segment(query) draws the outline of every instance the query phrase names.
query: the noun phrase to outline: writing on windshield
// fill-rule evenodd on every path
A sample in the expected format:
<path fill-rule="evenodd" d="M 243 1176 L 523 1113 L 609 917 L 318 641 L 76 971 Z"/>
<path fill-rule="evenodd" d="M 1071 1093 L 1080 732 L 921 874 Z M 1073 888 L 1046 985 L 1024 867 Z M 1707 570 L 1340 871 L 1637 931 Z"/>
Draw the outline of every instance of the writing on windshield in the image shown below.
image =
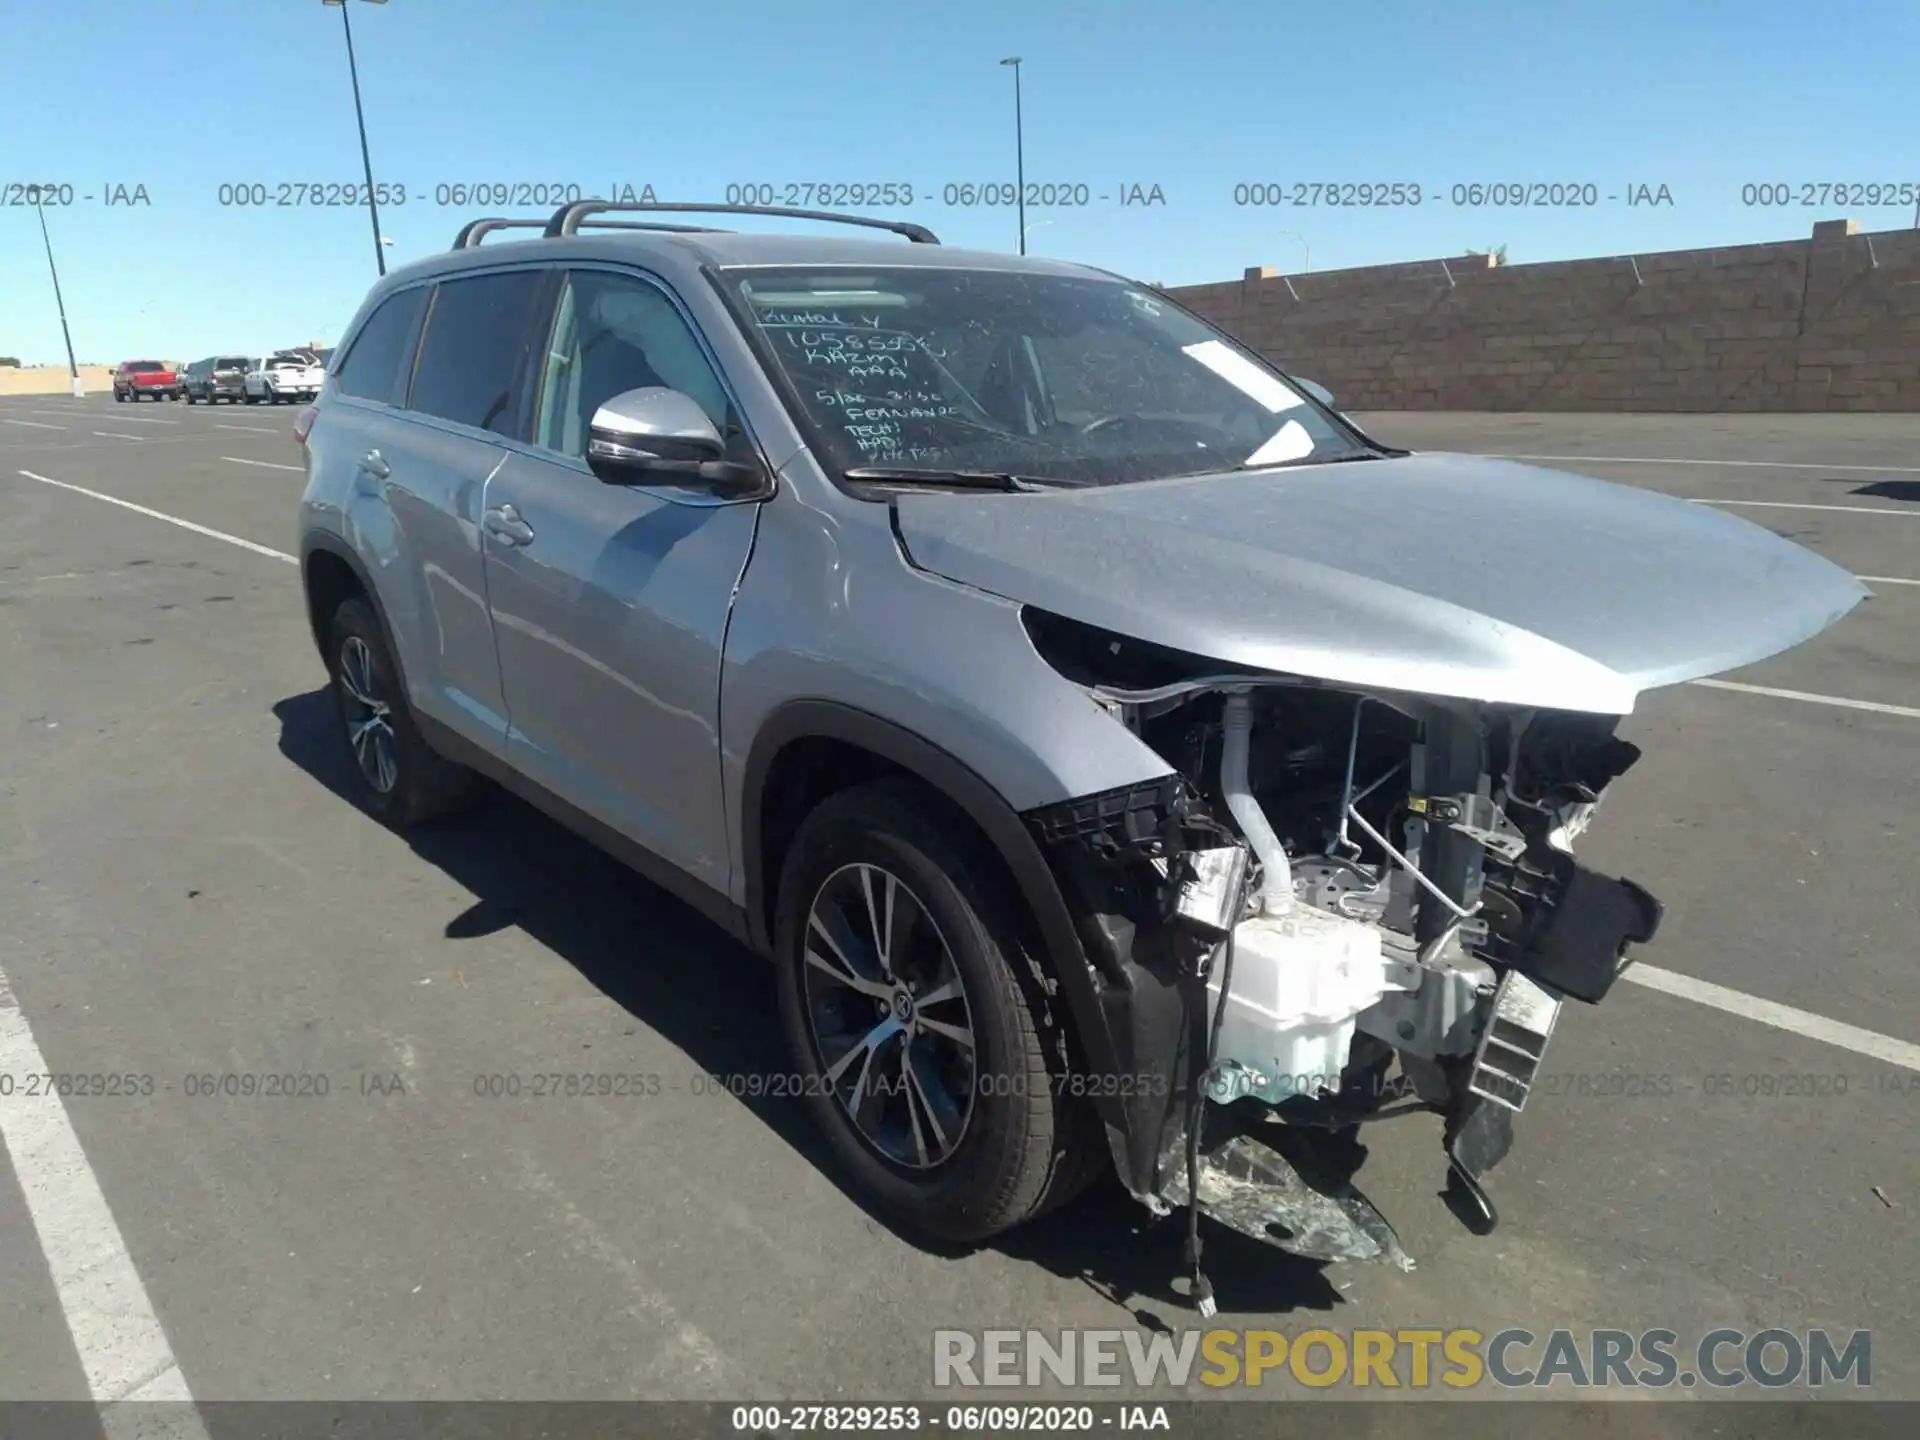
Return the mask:
<path fill-rule="evenodd" d="M 936 458 L 945 451 L 919 432 L 948 417 L 964 417 L 967 409 L 957 402 L 963 388 L 942 364 L 938 340 L 884 325 L 879 317 L 814 312 L 785 312 L 761 322 L 788 372 L 822 414 L 830 418 L 866 462 L 901 463 Z"/>

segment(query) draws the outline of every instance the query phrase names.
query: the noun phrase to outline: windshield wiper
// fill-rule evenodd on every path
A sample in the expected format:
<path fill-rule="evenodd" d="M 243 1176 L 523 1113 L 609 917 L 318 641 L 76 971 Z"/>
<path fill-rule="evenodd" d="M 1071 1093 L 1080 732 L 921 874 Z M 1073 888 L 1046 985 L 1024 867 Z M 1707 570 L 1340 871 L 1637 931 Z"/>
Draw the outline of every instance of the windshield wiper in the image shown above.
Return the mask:
<path fill-rule="evenodd" d="M 1306 456 L 1291 460 L 1264 463 L 1257 465 L 1244 463 L 1234 468 L 1241 471 L 1277 468 L 1297 468 L 1391 458 L 1386 453 L 1368 450 L 1318 459 Z"/>
<path fill-rule="evenodd" d="M 1009 492 L 1029 492 L 1043 489 L 1049 482 L 1005 472 L 957 469 L 863 466 L 842 471 L 844 478 L 850 481 L 913 484 L 962 489 Z"/>

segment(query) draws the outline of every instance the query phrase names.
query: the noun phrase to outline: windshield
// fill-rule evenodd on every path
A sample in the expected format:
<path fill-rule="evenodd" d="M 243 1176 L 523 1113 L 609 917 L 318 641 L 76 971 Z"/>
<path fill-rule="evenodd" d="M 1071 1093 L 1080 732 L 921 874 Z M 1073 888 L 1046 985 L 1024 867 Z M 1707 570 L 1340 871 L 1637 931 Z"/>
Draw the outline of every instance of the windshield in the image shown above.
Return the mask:
<path fill-rule="evenodd" d="M 127 363 L 126 369 L 128 373 L 162 373 L 166 368 L 158 362 L 146 361 L 137 361 Z"/>
<path fill-rule="evenodd" d="M 283 369 L 294 368 L 307 368 L 312 363 L 308 358 L 297 356 L 276 356 L 269 362 L 269 368 Z"/>
<path fill-rule="evenodd" d="M 213 361 L 213 369 L 218 370 L 225 370 L 232 369 L 245 370 L 251 368 L 249 359 L 245 357 L 227 357 Z"/>
<path fill-rule="evenodd" d="M 775 359 L 825 463 L 841 471 L 864 466 L 1002 472 L 1072 484 L 1104 484 L 1289 463 L 1317 463 L 1369 453 L 1359 439 L 1309 401 L 1277 372 L 1151 291 L 1107 278 L 915 266 L 858 272 L 820 267 L 723 271 L 723 277 Z"/>

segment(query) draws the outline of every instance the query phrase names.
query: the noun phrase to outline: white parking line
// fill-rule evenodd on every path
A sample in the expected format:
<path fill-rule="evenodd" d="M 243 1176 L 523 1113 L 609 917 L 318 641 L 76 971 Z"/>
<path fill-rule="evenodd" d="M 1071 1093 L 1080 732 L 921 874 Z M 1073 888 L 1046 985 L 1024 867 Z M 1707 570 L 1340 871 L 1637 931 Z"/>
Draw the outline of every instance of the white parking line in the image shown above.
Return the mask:
<path fill-rule="evenodd" d="M 1862 583 L 1913 586 L 1920 585 L 1920 579 L 1901 578 L 1877 576 L 1856 576 Z"/>
<path fill-rule="evenodd" d="M 1698 679 L 1688 683 L 1696 686 L 1824 705 L 1920 719 L 1920 708 L 1870 701 L 1715 679 Z"/>
<path fill-rule="evenodd" d="M 283 434 L 288 432 L 263 427 L 243 426 L 216 422 L 213 428 L 218 428 L 237 431 L 243 431 L 249 433 L 272 434 Z"/>
<path fill-rule="evenodd" d="M 167 1431 L 177 1437 L 205 1440 L 190 1391 L 58 1092 L 19 1084 L 0 1089 L 0 1132 L 45 1256 L 67 1326 L 95 1403 L 103 1408 L 103 1420 L 117 1416 L 111 1407 L 122 1400 L 174 1402 Z M 51 1072 L 4 973 L 0 970 L 0 1074 L 15 1076 L 45 1075 Z M 107 1423 L 109 1435 L 120 1427 Z"/>
<path fill-rule="evenodd" d="M 6 419 L 0 423 L 54 430 L 63 430 L 67 427 L 47 424 L 41 422 L 11 419 Z"/>
<path fill-rule="evenodd" d="M 120 434 L 116 432 L 89 432 L 103 438 L 118 438 L 138 442 L 143 442 L 148 438 L 143 436 Z"/>
<path fill-rule="evenodd" d="M 1740 506 L 1754 508 L 1779 508 L 1814 511 L 1831 511 L 1854 514 L 1892 516 L 1920 516 L 1920 507 L 1904 509 L 1807 503 L 1689 497 L 1689 503 L 1717 506 Z"/>
<path fill-rule="evenodd" d="M 1920 1046 L 1672 971 L 1637 963 L 1627 968 L 1619 977 L 1649 988 L 1913 1071 L 1920 1071 Z"/>
<path fill-rule="evenodd" d="M 221 459 L 234 463 L 259 467 L 296 471 L 303 470 L 302 466 L 271 462 L 266 462 L 236 457 L 221 456 Z"/>
<path fill-rule="evenodd" d="M 286 553 L 106 494 L 20 469 L 19 474 L 26 478 L 80 494 L 168 523 L 198 534 L 226 542 L 262 555 L 292 564 L 298 564 L 296 557 Z"/>
<path fill-rule="evenodd" d="M 137 423 L 161 425 L 179 425 L 180 421 L 172 419 L 164 419 L 148 417 L 137 417 L 132 415 L 118 414 L 116 418 L 116 423 Z M 36 413 L 54 413 L 52 412 L 32 412 Z"/>
<path fill-rule="evenodd" d="M 1543 455 L 1500 452 L 1480 452 L 1493 457 L 1543 461 L 1592 462 L 1624 464 L 1697 465 L 1701 466 L 1778 468 L 1875 473 L 1920 473 L 1920 467 L 1885 465 L 1836 464 L 1758 460 L 1661 457 L 1627 457 L 1584 455 Z"/>

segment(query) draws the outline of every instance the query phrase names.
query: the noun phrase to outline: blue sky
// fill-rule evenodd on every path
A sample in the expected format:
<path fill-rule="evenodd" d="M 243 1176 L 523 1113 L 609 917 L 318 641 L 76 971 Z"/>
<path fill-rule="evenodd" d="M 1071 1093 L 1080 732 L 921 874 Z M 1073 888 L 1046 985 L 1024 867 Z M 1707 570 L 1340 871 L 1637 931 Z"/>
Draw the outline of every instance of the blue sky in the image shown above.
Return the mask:
<path fill-rule="evenodd" d="M 917 203 L 890 213 L 931 225 L 948 243 L 1014 248 L 1012 208 L 945 205 L 945 186 L 1013 179 L 1013 74 L 998 59 L 1023 56 L 1027 183 L 1088 187 L 1089 206 L 1028 210 L 1029 247 L 1173 285 L 1231 278 L 1257 263 L 1295 272 L 1440 256 L 1506 243 L 1513 263 L 1803 237 L 1815 220 L 1853 213 L 1868 231 L 1912 226 L 1914 206 L 1743 206 L 1744 182 L 1920 182 L 1919 7 L 1901 0 L 1807 6 L 1782 0 L 1554 0 L 1304 6 L 1271 0 L 985 0 L 942 6 L 848 0 L 826 7 L 752 0 L 673 4 L 610 0 L 394 0 L 351 12 L 376 180 L 404 185 L 409 200 L 381 212 L 391 265 L 443 248 L 463 221 L 494 207 L 436 204 L 438 186 L 482 182 L 653 186 L 658 199 L 723 200 L 728 184 L 805 182 L 910 184 Z M 31 180 L 71 183 L 75 203 L 47 211 L 76 348 L 83 363 L 333 341 L 375 275 L 365 208 L 221 206 L 222 184 L 358 183 L 361 170 L 339 12 L 314 0 L 0 0 L 0 187 Z M 64 358 L 35 214 L 0 188 L 0 353 L 48 363 Z M 1236 183 L 1419 183 L 1420 207 L 1236 206 Z M 1447 203 L 1453 184 L 1504 180 L 1595 185 L 1597 208 L 1477 209 Z M 1098 199 L 1135 185 L 1166 203 L 1135 207 Z M 1625 194 L 1666 185 L 1672 204 L 1629 207 Z M 148 204 L 104 204 L 113 186 L 145 187 Z"/>

